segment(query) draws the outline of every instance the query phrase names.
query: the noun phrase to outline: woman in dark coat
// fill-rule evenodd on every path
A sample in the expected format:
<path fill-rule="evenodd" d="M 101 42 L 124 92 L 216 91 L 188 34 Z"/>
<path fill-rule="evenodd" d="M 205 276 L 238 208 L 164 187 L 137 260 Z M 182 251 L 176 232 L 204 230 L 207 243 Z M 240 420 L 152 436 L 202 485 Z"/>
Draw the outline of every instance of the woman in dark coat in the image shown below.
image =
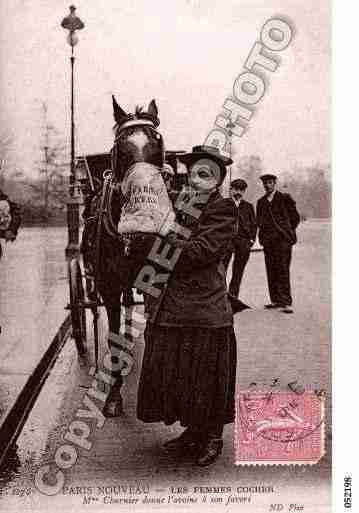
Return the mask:
<path fill-rule="evenodd" d="M 225 269 L 222 258 L 234 233 L 235 223 L 234 210 L 231 202 L 223 199 L 218 190 L 226 174 L 226 166 L 232 161 L 218 153 L 217 149 L 209 147 L 194 147 L 193 152 L 182 157 L 189 167 L 189 181 L 192 191 L 198 194 L 205 189 L 207 200 L 193 205 L 199 212 L 197 219 L 184 214 L 186 226 L 192 231 L 189 240 L 176 242 L 183 250 L 162 296 L 158 301 L 149 297 L 146 305 L 149 316 L 145 332 L 145 349 L 139 386 L 137 411 L 139 419 L 145 422 L 163 422 L 168 425 L 178 421 L 186 428 L 181 436 L 164 444 L 167 451 L 196 454 L 198 465 L 205 466 L 210 464 L 220 455 L 223 445 L 222 435 L 224 425 L 233 422 L 235 416 L 234 401 L 236 374 L 236 342 L 233 325 L 233 315 L 227 295 Z"/>

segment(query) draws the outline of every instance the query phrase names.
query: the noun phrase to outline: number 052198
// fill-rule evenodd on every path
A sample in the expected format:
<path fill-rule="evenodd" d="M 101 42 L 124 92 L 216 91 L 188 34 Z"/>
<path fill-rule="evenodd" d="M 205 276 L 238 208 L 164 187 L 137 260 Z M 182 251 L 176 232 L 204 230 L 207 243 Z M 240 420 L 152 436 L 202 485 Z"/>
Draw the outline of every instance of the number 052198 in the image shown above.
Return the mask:
<path fill-rule="evenodd" d="M 352 507 L 352 478 L 348 476 L 344 478 L 344 505 L 347 509 Z"/>

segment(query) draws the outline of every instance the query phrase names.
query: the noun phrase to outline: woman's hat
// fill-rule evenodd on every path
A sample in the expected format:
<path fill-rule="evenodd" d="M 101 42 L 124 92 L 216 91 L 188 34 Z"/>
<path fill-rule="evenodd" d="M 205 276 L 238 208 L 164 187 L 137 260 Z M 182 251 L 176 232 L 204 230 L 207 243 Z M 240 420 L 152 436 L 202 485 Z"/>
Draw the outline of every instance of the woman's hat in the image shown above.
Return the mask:
<path fill-rule="evenodd" d="M 220 165 L 228 166 L 234 163 L 232 159 L 220 153 L 219 149 L 216 147 L 204 145 L 193 146 L 192 151 L 178 156 L 179 160 L 185 163 L 189 163 L 198 160 L 202 158 L 207 158 L 212 159 Z"/>
<path fill-rule="evenodd" d="M 218 185 L 222 184 L 225 178 L 227 172 L 226 167 L 233 163 L 232 159 L 221 154 L 218 148 L 210 146 L 203 145 L 193 146 L 192 151 L 178 156 L 178 159 L 186 165 L 190 165 L 201 159 L 207 159 L 212 161 L 216 163 L 219 167 L 220 172 L 220 176 L 218 181 Z"/>

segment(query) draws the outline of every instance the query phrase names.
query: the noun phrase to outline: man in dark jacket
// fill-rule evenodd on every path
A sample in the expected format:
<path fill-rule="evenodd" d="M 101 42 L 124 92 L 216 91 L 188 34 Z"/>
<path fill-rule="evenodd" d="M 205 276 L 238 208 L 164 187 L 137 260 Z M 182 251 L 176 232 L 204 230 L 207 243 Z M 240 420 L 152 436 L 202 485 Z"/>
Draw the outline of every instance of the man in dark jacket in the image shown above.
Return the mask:
<path fill-rule="evenodd" d="M 300 219 L 295 202 L 290 195 L 276 190 L 276 186 L 277 176 L 270 174 L 266 174 L 260 177 L 266 194 L 257 201 L 257 223 L 259 230 L 259 243 L 263 245 L 270 298 L 271 303 L 265 306 L 267 308 L 279 308 L 285 313 L 292 313 L 292 300 L 290 282 L 290 267 L 292 252 L 292 246 L 297 242 L 296 229 L 299 223 Z"/>
<path fill-rule="evenodd" d="M 4 238 L 6 242 L 10 241 L 13 242 L 16 238 L 17 234 L 21 221 L 21 217 L 20 210 L 17 204 L 9 200 L 8 196 L 0 190 L 0 238 Z M 0 244 L 0 259 L 2 252 Z"/>
<path fill-rule="evenodd" d="M 233 253 L 234 257 L 232 268 L 232 276 L 229 288 L 229 294 L 237 299 L 245 267 L 249 259 L 251 248 L 255 241 L 257 229 L 256 225 L 255 214 L 252 204 L 243 199 L 244 192 L 247 188 L 247 183 L 241 179 L 234 179 L 230 185 L 230 195 L 234 205 L 236 222 L 235 231 L 235 236 L 233 237 L 232 246 L 225 258 L 224 263 L 227 270 Z"/>

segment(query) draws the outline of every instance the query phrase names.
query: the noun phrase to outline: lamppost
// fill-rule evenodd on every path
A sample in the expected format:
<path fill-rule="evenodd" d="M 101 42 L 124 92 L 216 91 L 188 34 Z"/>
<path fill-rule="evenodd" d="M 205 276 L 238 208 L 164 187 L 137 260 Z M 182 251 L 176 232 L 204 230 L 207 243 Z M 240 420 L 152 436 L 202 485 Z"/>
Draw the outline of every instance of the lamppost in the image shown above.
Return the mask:
<path fill-rule="evenodd" d="M 69 192 L 70 196 L 67 205 L 68 242 L 65 253 L 68 258 L 78 255 L 79 249 L 79 209 L 80 197 L 78 193 L 75 164 L 75 132 L 74 109 L 74 66 L 75 62 L 74 47 L 78 42 L 78 38 L 76 31 L 84 28 L 84 24 L 79 17 L 76 16 L 76 7 L 72 4 L 69 8 L 71 13 L 62 20 L 61 26 L 69 32 L 67 39 L 68 44 L 71 46 L 71 55 L 70 59 L 71 65 L 71 154 L 70 183 Z"/>
<path fill-rule="evenodd" d="M 230 119 L 226 125 L 226 129 L 229 137 L 229 157 L 232 158 L 232 144 L 233 128 L 235 128 L 235 125 Z M 229 184 L 231 183 L 232 179 L 232 163 L 229 168 Z"/>

